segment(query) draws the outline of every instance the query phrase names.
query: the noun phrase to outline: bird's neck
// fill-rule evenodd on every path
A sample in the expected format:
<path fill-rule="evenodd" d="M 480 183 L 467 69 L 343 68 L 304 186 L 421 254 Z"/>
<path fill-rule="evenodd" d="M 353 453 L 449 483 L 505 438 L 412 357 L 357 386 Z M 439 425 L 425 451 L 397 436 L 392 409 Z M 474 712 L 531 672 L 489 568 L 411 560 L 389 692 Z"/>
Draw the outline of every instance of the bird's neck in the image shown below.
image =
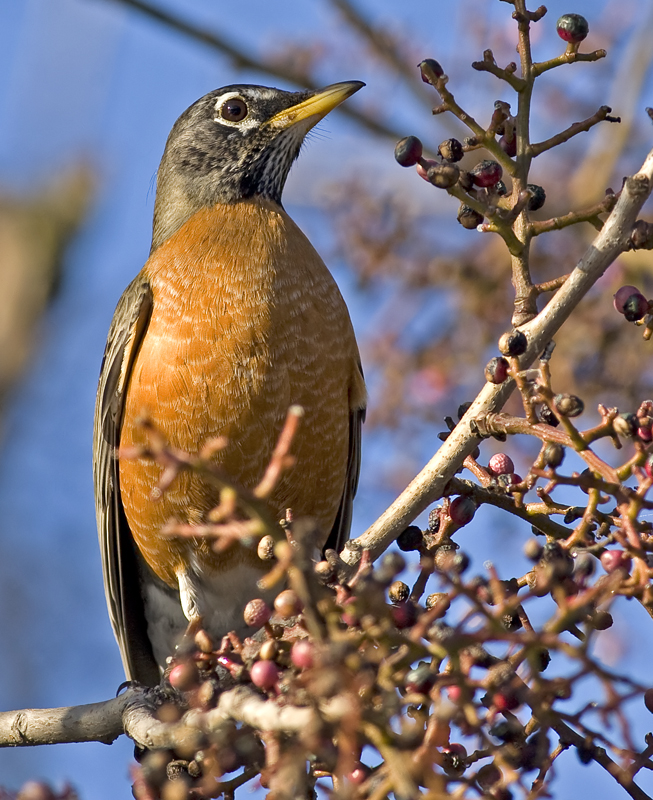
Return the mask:
<path fill-rule="evenodd" d="M 198 197 L 188 192 L 182 180 L 165 177 L 158 183 L 154 212 L 152 241 L 150 255 L 172 236 L 195 214 L 203 209 L 208 209 L 216 205 L 237 205 L 259 200 L 265 203 L 271 203 L 275 208 L 282 209 L 281 203 L 262 196 L 254 195 L 247 197 L 236 196 L 230 192 L 223 194 L 213 192 L 205 197 Z"/>

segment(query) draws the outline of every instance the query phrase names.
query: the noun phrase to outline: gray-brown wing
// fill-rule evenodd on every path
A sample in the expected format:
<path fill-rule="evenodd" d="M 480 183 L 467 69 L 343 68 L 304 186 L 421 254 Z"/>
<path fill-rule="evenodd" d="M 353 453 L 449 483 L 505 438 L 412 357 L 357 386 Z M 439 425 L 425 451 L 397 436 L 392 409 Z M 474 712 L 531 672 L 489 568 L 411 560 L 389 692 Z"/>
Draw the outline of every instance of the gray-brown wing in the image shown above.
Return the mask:
<path fill-rule="evenodd" d="M 349 538 L 352 520 L 354 498 L 357 490 L 360 473 L 361 449 L 362 425 L 365 419 L 366 409 L 362 407 L 351 411 L 349 421 L 349 441 L 347 469 L 343 494 L 335 521 L 323 550 L 334 549 L 339 553 Z M 359 368 L 362 378 L 362 368 L 359 363 Z"/>
<path fill-rule="evenodd" d="M 127 287 L 118 304 L 110 328 L 100 375 L 95 414 L 94 435 L 94 478 L 97 521 L 106 597 L 111 622 L 120 650 L 127 679 L 149 684 L 159 683 L 159 673 L 148 638 L 140 586 L 137 556 L 120 497 L 116 452 L 119 445 L 126 390 L 134 360 L 151 315 L 152 295 L 148 282 L 140 276 Z"/>

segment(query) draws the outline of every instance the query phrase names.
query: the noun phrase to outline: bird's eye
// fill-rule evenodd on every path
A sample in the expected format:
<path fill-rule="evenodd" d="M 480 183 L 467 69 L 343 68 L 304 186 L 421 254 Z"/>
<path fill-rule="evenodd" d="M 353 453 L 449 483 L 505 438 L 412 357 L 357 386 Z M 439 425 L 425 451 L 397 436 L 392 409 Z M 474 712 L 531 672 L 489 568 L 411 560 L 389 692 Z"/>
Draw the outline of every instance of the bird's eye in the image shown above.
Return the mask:
<path fill-rule="evenodd" d="M 243 99 L 238 97 L 233 97 L 224 102 L 220 109 L 220 114 L 223 119 L 233 122 L 238 122 L 244 119 L 248 113 L 248 109 L 247 105 Z"/>

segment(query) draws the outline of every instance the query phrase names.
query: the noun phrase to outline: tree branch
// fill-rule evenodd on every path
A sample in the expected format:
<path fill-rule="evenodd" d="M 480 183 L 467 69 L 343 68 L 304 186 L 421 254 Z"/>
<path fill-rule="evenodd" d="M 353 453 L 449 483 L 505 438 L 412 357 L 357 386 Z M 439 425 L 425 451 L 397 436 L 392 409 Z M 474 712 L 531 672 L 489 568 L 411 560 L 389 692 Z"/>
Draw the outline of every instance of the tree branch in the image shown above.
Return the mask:
<path fill-rule="evenodd" d="M 384 551 L 409 524 L 424 510 L 443 495 L 446 485 L 478 443 L 478 438 L 471 432 L 470 422 L 500 409 L 514 390 L 514 382 L 509 380 L 500 385 L 486 384 L 459 423 L 427 465 L 381 516 L 351 545 L 346 545 L 342 554 L 343 560 L 352 567 L 358 563 L 362 549 L 370 549 L 374 559 Z M 639 173 L 626 180 L 621 196 L 604 226 L 564 284 L 536 317 L 521 328 L 527 337 L 529 344 L 527 351 L 520 360 L 520 368 L 525 369 L 535 361 L 587 292 L 620 253 L 630 248 L 631 233 L 638 214 L 653 188 L 653 150 L 647 157 Z"/>
<path fill-rule="evenodd" d="M 177 723 L 161 722 L 155 714 L 162 701 L 162 695 L 159 688 L 150 689 L 140 686 L 131 686 L 122 695 L 107 701 L 86 705 L 47 709 L 25 709 L 0 713 L 0 747 L 12 747 L 95 741 L 109 744 L 124 733 L 141 746 L 150 749 L 184 749 L 189 751 L 199 749 L 206 734 L 217 731 L 227 719 L 248 725 L 260 731 L 298 733 L 319 722 L 321 718 L 331 722 L 337 721 L 349 712 L 349 705 L 336 698 L 320 705 L 319 711 L 313 708 L 280 704 L 273 700 L 264 698 L 253 689 L 246 686 L 238 686 L 221 694 L 216 708 L 205 713 L 192 708 Z"/>

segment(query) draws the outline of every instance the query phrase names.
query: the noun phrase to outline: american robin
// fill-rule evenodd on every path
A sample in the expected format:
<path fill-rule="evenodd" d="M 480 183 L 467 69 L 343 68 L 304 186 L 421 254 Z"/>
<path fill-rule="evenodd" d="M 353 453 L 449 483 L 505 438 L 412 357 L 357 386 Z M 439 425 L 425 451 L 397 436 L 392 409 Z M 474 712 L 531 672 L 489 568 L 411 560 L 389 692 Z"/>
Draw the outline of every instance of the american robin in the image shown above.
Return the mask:
<path fill-rule="evenodd" d="M 265 567 L 255 553 L 237 545 L 218 555 L 205 540 L 164 537 L 159 530 L 171 517 L 183 523 L 200 523 L 217 501 L 216 490 L 194 474 L 182 473 L 158 502 L 151 502 L 162 468 L 149 460 L 117 458 L 118 449 L 144 442 L 140 419 L 145 414 L 173 447 L 196 453 L 210 437 L 225 436 L 230 444 L 216 456 L 227 475 L 245 487 L 254 487 L 264 473 L 290 405 L 301 405 L 306 413 L 293 443 L 294 467 L 286 473 L 268 502 L 278 519 L 286 508 L 314 518 L 323 534 L 321 545 L 339 549 L 348 537 L 360 463 L 360 435 L 366 395 L 357 345 L 346 305 L 327 267 L 280 203 L 283 187 L 308 131 L 328 113 L 365 84 L 345 81 L 318 91 L 289 92 L 255 85 L 230 85 L 207 94 L 187 109 L 172 127 L 158 171 L 152 245 L 148 261 L 120 299 L 109 332 L 99 383 L 94 436 L 94 471 L 98 525 L 108 608 L 128 679 L 154 685 L 189 622 L 198 622 L 217 639 L 230 630 L 243 630 L 243 605 L 258 594 L 256 583 Z"/>

